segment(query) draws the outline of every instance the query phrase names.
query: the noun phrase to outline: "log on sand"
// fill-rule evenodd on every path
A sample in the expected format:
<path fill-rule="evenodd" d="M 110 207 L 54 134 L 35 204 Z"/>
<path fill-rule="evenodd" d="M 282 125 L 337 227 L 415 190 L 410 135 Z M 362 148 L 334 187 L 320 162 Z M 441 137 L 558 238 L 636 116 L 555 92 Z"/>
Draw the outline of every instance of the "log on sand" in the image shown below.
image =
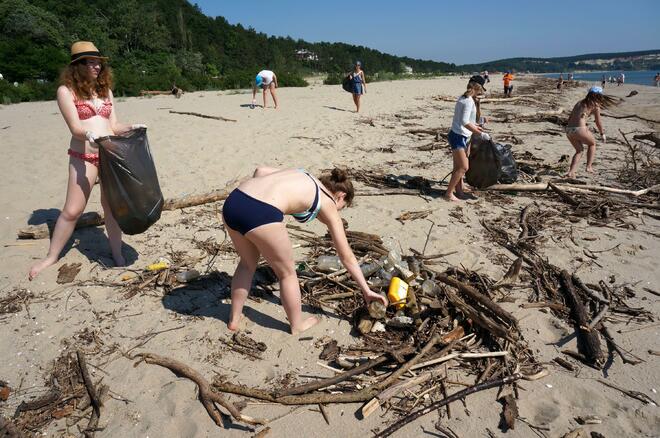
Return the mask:
<path fill-rule="evenodd" d="M 226 199 L 231 191 L 229 188 L 224 188 L 205 193 L 189 195 L 183 197 L 170 199 L 165 201 L 162 210 L 166 211 L 195 206 Z M 19 229 L 17 233 L 19 239 L 42 239 L 50 237 L 50 228 L 47 223 L 36 225 L 30 225 L 24 228 Z M 87 212 L 82 215 L 76 224 L 76 229 L 94 226 L 99 226 L 104 224 L 104 217 L 102 213 L 96 212 Z"/>

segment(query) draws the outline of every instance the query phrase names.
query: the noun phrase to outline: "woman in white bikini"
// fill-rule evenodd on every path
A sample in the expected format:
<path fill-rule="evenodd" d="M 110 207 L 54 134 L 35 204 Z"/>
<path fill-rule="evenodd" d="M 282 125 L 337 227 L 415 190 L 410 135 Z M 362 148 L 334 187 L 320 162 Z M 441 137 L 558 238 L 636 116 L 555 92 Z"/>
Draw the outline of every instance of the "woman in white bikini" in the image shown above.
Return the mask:
<path fill-rule="evenodd" d="M 228 324 L 229 330 L 237 330 L 242 316 L 242 309 L 248 294 L 259 258 L 263 256 L 280 280 L 280 295 L 293 335 L 308 329 L 319 322 L 315 317 L 303 318 L 301 307 L 301 295 L 294 263 L 292 247 L 284 221 L 284 215 L 291 215 L 299 222 L 309 222 L 316 218 L 326 226 L 341 261 L 360 288 L 366 302 L 380 300 L 385 305 L 389 304 L 385 298 L 370 290 L 358 263 L 349 245 L 339 211 L 353 202 L 354 190 L 345 170 L 336 169 L 318 179 L 302 169 L 281 169 L 262 167 L 256 169 L 252 178 L 244 182 L 228 196 L 223 207 L 223 217 L 225 225 L 240 259 L 232 280 L 231 289 L 231 313 Z"/>
<path fill-rule="evenodd" d="M 113 104 L 112 83 L 112 72 L 105 62 L 107 58 L 102 56 L 93 43 L 80 40 L 71 46 L 71 62 L 62 73 L 61 80 L 62 85 L 57 89 L 57 100 L 59 108 L 72 135 L 68 151 L 69 159 L 69 174 L 65 204 L 57 220 L 52 236 L 47 256 L 31 267 L 28 279 L 33 279 L 43 270 L 57 261 L 62 250 L 74 231 L 78 219 L 84 210 L 98 175 L 99 157 L 95 140 L 102 136 L 122 134 L 131 130 L 147 126 L 120 124 L 117 120 L 116 111 Z M 104 212 L 106 229 L 114 262 L 118 266 L 122 266 L 126 263 L 121 253 L 122 233 L 110 209 L 103 191 L 101 188 L 101 202 Z"/>
<path fill-rule="evenodd" d="M 575 153 L 572 159 L 570 167 L 566 177 L 575 178 L 577 167 L 582 156 L 585 146 L 587 149 L 587 156 L 586 171 L 590 173 L 594 172 L 592 165 L 594 160 L 596 147 L 596 140 L 588 128 L 587 123 L 587 119 L 593 114 L 596 126 L 601 136 L 602 141 L 606 143 L 606 137 L 603 130 L 600 112 L 600 108 L 607 108 L 616 104 L 618 102 L 614 98 L 604 95 L 601 87 L 594 86 L 590 88 L 586 97 L 578 102 L 574 107 L 568 120 L 567 126 L 565 130 L 567 137 L 575 149 Z"/>

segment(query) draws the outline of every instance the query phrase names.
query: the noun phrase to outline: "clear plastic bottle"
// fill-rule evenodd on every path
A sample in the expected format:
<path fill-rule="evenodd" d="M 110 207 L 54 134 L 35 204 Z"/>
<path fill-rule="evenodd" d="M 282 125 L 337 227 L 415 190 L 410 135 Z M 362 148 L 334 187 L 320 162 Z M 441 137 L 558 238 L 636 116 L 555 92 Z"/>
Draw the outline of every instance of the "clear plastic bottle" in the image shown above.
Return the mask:
<path fill-rule="evenodd" d="M 381 267 L 379 263 L 373 262 L 375 263 L 366 263 L 361 265 L 360 267 L 362 272 L 366 279 L 372 275 L 378 271 Z"/>
<path fill-rule="evenodd" d="M 338 256 L 322 255 L 317 258 L 317 269 L 322 272 L 333 272 L 338 270 L 342 268 L 342 264 Z"/>
<path fill-rule="evenodd" d="M 181 283 L 185 283 L 197 279 L 200 275 L 199 271 L 192 269 L 194 270 L 190 270 L 182 272 L 176 274 L 176 280 Z"/>

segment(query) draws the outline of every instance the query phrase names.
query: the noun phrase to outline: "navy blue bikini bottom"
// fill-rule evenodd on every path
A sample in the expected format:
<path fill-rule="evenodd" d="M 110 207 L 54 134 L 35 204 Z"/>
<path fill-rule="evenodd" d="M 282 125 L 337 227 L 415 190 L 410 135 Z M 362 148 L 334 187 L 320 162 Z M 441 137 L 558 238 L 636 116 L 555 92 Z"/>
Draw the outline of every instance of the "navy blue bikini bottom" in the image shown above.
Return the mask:
<path fill-rule="evenodd" d="M 283 222 L 284 214 L 277 208 L 267 203 L 254 198 L 235 188 L 230 194 L 225 201 L 223 208 L 223 217 L 226 225 L 244 235 L 250 231 L 262 225 L 279 222 Z"/>

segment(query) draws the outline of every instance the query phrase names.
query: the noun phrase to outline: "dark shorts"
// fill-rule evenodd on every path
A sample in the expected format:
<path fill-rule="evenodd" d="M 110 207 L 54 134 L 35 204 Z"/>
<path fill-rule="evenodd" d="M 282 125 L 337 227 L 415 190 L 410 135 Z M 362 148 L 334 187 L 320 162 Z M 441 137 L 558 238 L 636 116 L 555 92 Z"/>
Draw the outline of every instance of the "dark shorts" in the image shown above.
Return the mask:
<path fill-rule="evenodd" d="M 457 134 L 454 131 L 450 130 L 448 134 L 448 141 L 450 145 L 452 151 L 454 150 L 467 149 L 468 145 L 469 137 Z"/>
<path fill-rule="evenodd" d="M 510 92 L 508 93 L 512 92 L 513 88 L 513 86 L 511 85 L 509 86 L 504 86 L 504 93 Z"/>
<path fill-rule="evenodd" d="M 230 194 L 225 201 L 223 208 L 223 218 L 226 225 L 244 235 L 250 231 L 262 225 L 273 223 L 282 222 L 284 218 L 283 213 L 275 207 L 267 203 L 254 198 L 235 188 Z"/>

